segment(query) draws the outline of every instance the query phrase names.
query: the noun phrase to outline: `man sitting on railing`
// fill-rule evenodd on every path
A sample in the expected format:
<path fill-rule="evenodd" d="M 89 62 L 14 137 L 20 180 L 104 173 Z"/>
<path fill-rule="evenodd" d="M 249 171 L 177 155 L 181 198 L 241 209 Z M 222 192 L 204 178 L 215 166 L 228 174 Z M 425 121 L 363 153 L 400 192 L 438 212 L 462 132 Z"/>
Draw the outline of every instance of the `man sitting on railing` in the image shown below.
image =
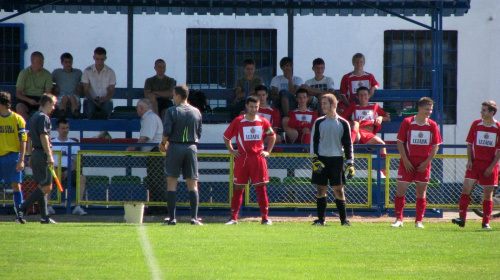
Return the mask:
<path fill-rule="evenodd" d="M 369 103 L 369 98 L 370 90 L 366 87 L 359 87 L 356 92 L 359 104 L 352 103 L 341 115 L 344 118 L 350 122 L 352 130 L 351 131 L 351 139 L 354 144 L 386 144 L 380 137 L 376 136 L 377 131 L 379 131 L 383 122 L 390 122 L 390 116 L 376 103 Z M 386 153 L 386 148 L 381 148 L 381 157 L 385 159 Z M 385 171 L 381 170 L 384 175 Z"/>
<path fill-rule="evenodd" d="M 144 97 L 148 99 L 151 103 L 152 111 L 163 119 L 164 114 L 166 109 L 174 105 L 172 98 L 173 98 L 173 89 L 175 85 L 175 80 L 172 78 L 165 75 L 166 69 L 166 62 L 162 59 L 156 59 L 154 68 L 156 72 L 156 75 L 147 79 L 146 79 L 144 87 Z"/>

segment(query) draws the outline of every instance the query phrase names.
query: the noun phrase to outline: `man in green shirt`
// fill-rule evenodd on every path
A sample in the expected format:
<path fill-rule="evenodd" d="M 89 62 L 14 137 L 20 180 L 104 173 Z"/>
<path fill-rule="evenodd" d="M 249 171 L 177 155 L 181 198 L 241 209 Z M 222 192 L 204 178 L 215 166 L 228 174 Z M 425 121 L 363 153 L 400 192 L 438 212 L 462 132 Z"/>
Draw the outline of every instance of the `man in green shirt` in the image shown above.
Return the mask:
<path fill-rule="evenodd" d="M 166 109 L 174 105 L 172 100 L 174 93 L 175 80 L 165 75 L 166 69 L 166 64 L 163 59 L 159 59 L 155 61 L 155 67 L 156 75 L 150 78 L 146 79 L 144 89 L 144 95 L 151 103 L 153 112 L 160 116 L 162 120 Z"/>
<path fill-rule="evenodd" d="M 51 93 L 53 85 L 51 73 L 47 70 L 43 68 L 44 62 L 44 55 L 40 52 L 36 51 L 31 54 L 31 65 L 19 73 L 16 85 L 16 97 L 17 99 L 16 112 L 26 119 L 29 119 L 30 113 L 38 110 L 40 98 L 45 93 Z"/>

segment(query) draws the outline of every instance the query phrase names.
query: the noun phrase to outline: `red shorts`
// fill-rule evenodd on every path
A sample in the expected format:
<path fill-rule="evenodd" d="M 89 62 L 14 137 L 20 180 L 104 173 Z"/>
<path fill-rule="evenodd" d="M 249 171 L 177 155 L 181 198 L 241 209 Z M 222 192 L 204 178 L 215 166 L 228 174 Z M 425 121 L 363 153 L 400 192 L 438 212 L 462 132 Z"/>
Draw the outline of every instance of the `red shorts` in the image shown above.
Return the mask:
<path fill-rule="evenodd" d="M 234 184 L 245 185 L 249 182 L 249 178 L 252 184 L 266 183 L 269 182 L 269 178 L 268 174 L 266 158 L 259 155 L 240 154 L 242 155 L 235 159 L 234 174 Z"/>
<path fill-rule="evenodd" d="M 361 144 L 365 144 L 370 141 L 370 140 L 376 136 L 374 133 L 363 129 L 360 129 L 359 131 L 360 135 L 360 139 L 358 143 Z"/>
<path fill-rule="evenodd" d="M 475 160 L 472 165 L 472 170 L 466 170 L 465 177 L 467 179 L 473 179 L 478 181 L 480 185 L 485 186 L 498 186 L 499 167 L 498 162 L 493 169 L 492 174 L 488 177 L 484 177 L 484 172 L 488 167 L 492 163 L 490 162 L 478 160 Z"/>
<path fill-rule="evenodd" d="M 429 183 L 431 164 L 430 162 L 426 169 L 422 172 L 418 172 L 417 169 L 418 165 L 422 162 L 426 160 L 426 157 L 409 157 L 409 161 L 411 162 L 414 167 L 414 168 L 413 172 L 409 173 L 406 171 L 403 160 L 401 158 L 399 165 L 397 181 L 408 182 L 416 182 Z"/>

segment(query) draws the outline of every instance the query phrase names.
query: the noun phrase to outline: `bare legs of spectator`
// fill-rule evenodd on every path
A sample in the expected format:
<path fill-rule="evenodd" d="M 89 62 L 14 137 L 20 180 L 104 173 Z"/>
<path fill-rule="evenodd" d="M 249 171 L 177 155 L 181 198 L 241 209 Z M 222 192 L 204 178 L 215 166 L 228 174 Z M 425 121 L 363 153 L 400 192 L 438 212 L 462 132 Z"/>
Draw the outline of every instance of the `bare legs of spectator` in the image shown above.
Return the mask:
<path fill-rule="evenodd" d="M 28 107 L 24 104 L 22 103 L 18 103 L 16 106 L 16 112 L 22 116 L 25 120 L 29 119 L 29 111 Z"/>

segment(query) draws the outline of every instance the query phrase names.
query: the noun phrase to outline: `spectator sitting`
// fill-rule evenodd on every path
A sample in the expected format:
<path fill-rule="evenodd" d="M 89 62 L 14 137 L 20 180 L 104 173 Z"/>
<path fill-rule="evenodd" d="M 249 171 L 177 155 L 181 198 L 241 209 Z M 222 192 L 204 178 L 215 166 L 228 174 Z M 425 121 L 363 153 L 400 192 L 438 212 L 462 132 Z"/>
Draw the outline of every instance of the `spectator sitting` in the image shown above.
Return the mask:
<path fill-rule="evenodd" d="M 369 89 L 366 87 L 359 87 L 357 90 L 357 97 L 360 104 L 353 104 L 344 111 L 341 116 L 350 122 L 351 126 L 351 137 L 353 144 L 385 144 L 385 142 L 375 134 L 381 129 L 382 122 L 388 122 L 391 120 L 389 115 L 376 103 L 369 103 Z M 386 148 L 381 148 L 381 157 L 386 158 Z M 381 170 L 384 176 L 385 171 Z"/>
<path fill-rule="evenodd" d="M 52 79 L 55 84 L 54 89 L 54 94 L 58 96 L 58 104 L 56 104 L 58 111 L 56 115 L 62 118 L 66 117 L 66 113 L 69 104 L 70 110 L 72 117 L 77 119 L 80 118 L 80 95 L 83 91 L 81 83 L 82 73 L 81 69 L 76 69 L 72 67 L 73 63 L 73 56 L 69 53 L 63 53 L 60 58 L 63 68 L 55 69 L 52 73 Z"/>
<path fill-rule="evenodd" d="M 162 59 L 158 59 L 155 61 L 154 70 L 156 71 L 156 75 L 147 79 L 146 79 L 144 87 L 144 97 L 150 101 L 152 111 L 163 119 L 164 114 L 166 109 L 174 105 L 172 100 L 173 96 L 173 89 L 175 85 L 175 80 L 172 78 L 165 75 L 166 69 L 166 62 Z"/>
<path fill-rule="evenodd" d="M 115 72 L 104 63 L 107 58 L 105 49 L 101 47 L 97 47 L 94 51 L 94 55 L 93 57 L 95 64 L 88 67 L 84 70 L 82 77 L 82 82 L 86 98 L 84 101 L 84 113 L 88 119 L 109 119 L 113 109 L 113 103 L 112 98 L 115 92 L 116 78 Z"/>
<path fill-rule="evenodd" d="M 68 146 L 63 146 L 55 145 L 51 147 L 53 151 L 62 151 L 61 165 L 62 173 L 61 179 L 62 183 L 67 182 L 68 170 L 68 157 L 70 157 L 71 163 L 71 186 L 76 187 L 77 174 L 76 171 L 76 155 L 80 148 L 79 146 L 71 146 L 70 148 L 71 152 L 67 152 Z M 51 139 L 51 143 L 77 143 L 78 141 L 74 139 L 68 138 L 69 130 L 70 132 L 69 122 L 65 119 L 58 119 L 56 123 L 56 129 L 58 133 L 58 137 Z M 80 192 L 79 194 L 80 200 L 83 200 L 85 191 L 86 183 L 86 177 L 82 174 L 80 174 Z M 79 215 L 86 215 L 86 213 L 81 206 L 77 205 L 73 210 L 72 214 Z M 54 162 L 56 168 L 59 162 L 57 154 L 54 154 Z"/>
<path fill-rule="evenodd" d="M 289 112 L 287 117 L 283 118 L 282 124 L 287 137 L 287 143 L 295 143 L 310 144 L 311 138 L 311 132 L 312 126 L 318 117 L 317 111 L 312 110 L 307 107 L 308 92 L 305 88 L 301 88 L 297 90 L 296 96 L 296 100 L 298 104 L 298 108 Z"/>
<path fill-rule="evenodd" d="M 276 133 L 276 143 L 282 143 L 282 138 L 280 134 L 283 131 L 281 123 L 281 116 L 279 110 L 269 105 L 267 100 L 268 98 L 268 91 L 266 86 L 262 85 L 259 85 L 255 88 L 253 96 L 256 96 L 260 102 L 259 109 L 257 114 L 262 117 L 266 118 L 270 123 L 273 129 Z M 241 111 L 240 115 L 245 114 L 245 111 Z M 264 141 L 268 141 L 265 138 Z"/>
<path fill-rule="evenodd" d="M 364 55 L 360 53 L 356 53 L 352 59 L 352 63 L 354 67 L 354 71 L 344 75 L 341 81 L 340 90 L 340 94 L 344 96 L 339 103 L 337 110 L 339 114 L 349 106 L 353 103 L 355 103 L 355 95 L 359 87 L 363 86 L 369 89 L 369 98 L 372 98 L 374 95 L 374 91 L 379 88 L 379 83 L 375 79 L 373 75 L 369 73 L 364 71 L 365 59 Z"/>
<path fill-rule="evenodd" d="M 310 109 L 314 103 L 312 103 L 314 98 L 316 101 L 318 114 L 322 115 L 323 113 L 318 103 L 318 100 L 321 100 L 322 95 L 328 92 L 331 93 L 335 93 L 334 88 L 334 80 L 330 77 L 324 76 L 325 66 L 325 61 L 321 58 L 317 58 L 313 60 L 312 70 L 313 70 L 315 74 L 314 78 L 308 80 L 301 87 L 306 89 L 310 95 L 308 99 L 308 102 Z"/>
<path fill-rule="evenodd" d="M 292 58 L 288 57 L 283 57 L 280 61 L 280 67 L 283 71 L 283 75 L 276 76 L 272 79 L 271 84 L 271 93 L 270 97 L 273 102 L 273 104 L 276 108 L 280 109 L 282 116 L 288 115 L 289 110 L 297 108 L 297 103 L 295 99 L 295 94 L 298 88 L 303 84 L 303 80 L 299 77 L 293 75 L 293 62 Z"/>
<path fill-rule="evenodd" d="M 245 77 L 242 77 L 237 80 L 235 88 L 235 94 L 236 96 L 234 100 L 235 107 L 233 112 L 233 119 L 240 112 L 245 109 L 245 101 L 247 96 L 246 93 L 248 88 L 248 96 L 255 94 L 255 88 L 260 85 L 264 85 L 262 78 L 254 75 L 255 71 L 255 61 L 252 59 L 245 59 L 243 62 L 243 70 L 245 73 Z"/>
<path fill-rule="evenodd" d="M 39 107 L 39 102 L 44 93 L 52 93 L 52 78 L 50 72 L 43 68 L 44 64 L 44 55 L 40 52 L 36 51 L 31 54 L 31 65 L 19 73 L 16 85 L 16 99 L 17 97 L 16 112 L 19 114 L 25 119 L 29 119 L 31 113 L 38 111 Z"/>

